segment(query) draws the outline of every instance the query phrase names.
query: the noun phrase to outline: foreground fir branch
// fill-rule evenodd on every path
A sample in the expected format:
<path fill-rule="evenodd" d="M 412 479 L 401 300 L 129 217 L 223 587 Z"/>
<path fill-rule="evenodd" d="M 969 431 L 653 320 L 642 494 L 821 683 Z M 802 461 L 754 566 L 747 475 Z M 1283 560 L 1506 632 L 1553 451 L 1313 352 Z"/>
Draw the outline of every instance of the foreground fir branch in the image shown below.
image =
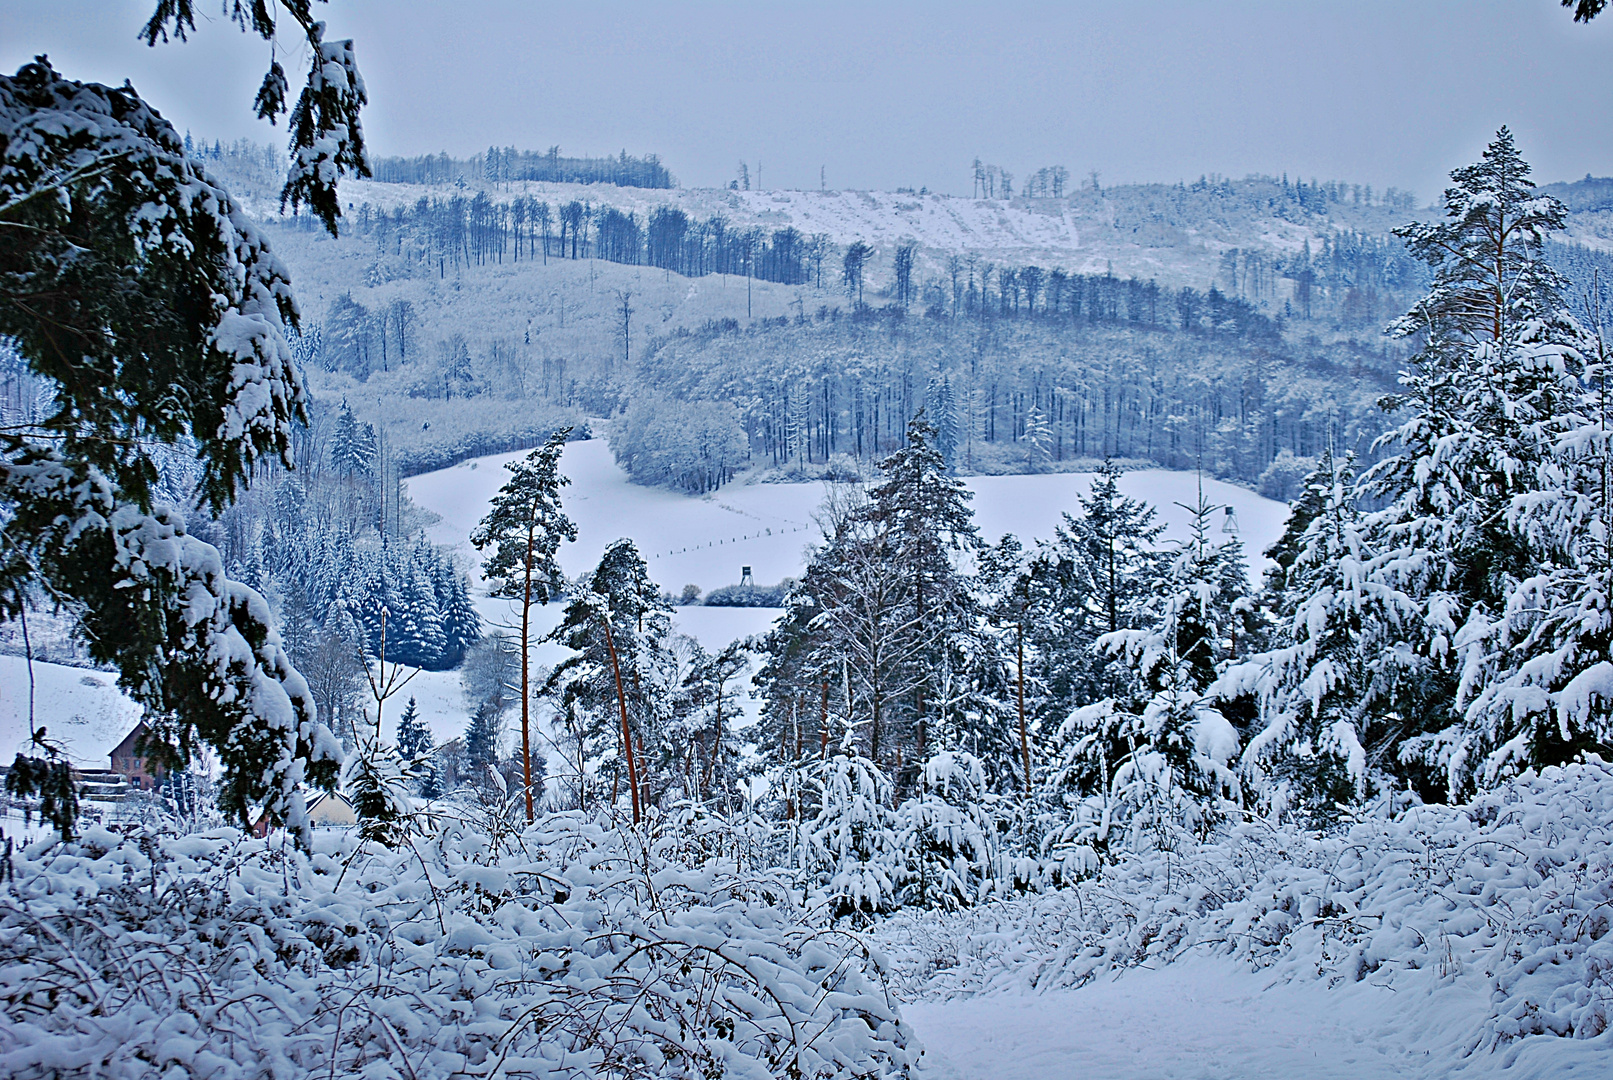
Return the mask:
<path fill-rule="evenodd" d="M 299 320 L 286 269 L 231 197 L 185 151 L 180 135 L 132 91 L 65 80 L 42 57 L 0 84 L 0 330 L 52 394 L 49 411 L 37 424 L 0 432 L 0 617 L 12 618 L 43 596 L 74 614 L 92 661 L 118 668 L 121 688 L 147 709 L 152 736 L 142 752 L 171 767 L 184 767 L 204 744 L 218 752 L 225 771 L 222 808 L 244 821 L 251 806 L 262 806 L 274 822 L 302 818 L 301 784 L 332 782 L 340 753 L 280 642 L 263 596 L 226 576 L 218 550 L 189 534 L 183 515 L 158 501 L 160 455 L 174 445 L 192 450 L 197 465 L 197 501 L 216 515 L 226 507 L 261 462 L 291 465 L 292 426 L 306 418 L 307 398 L 285 338 Z M 35 757 L 17 776 L 48 776 L 47 758 Z"/>

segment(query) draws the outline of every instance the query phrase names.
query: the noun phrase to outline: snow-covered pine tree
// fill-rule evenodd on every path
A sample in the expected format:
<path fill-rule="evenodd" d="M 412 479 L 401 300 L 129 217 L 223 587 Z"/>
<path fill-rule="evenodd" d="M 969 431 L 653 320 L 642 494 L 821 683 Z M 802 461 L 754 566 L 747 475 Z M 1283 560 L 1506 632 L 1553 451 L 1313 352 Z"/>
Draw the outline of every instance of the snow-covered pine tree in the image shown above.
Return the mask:
<path fill-rule="evenodd" d="M 1442 223 L 1408 225 L 1396 232 L 1434 271 L 1429 295 L 1395 324 L 1396 333 L 1421 338 L 1421 348 L 1401 380 L 1406 390 L 1383 405 L 1407 418 L 1380 443 L 1401 448 L 1362 477 L 1363 492 L 1389 505 L 1369 517 L 1376 580 L 1413 598 L 1421 618 L 1404 626 L 1393 654 L 1402 661 L 1390 709 L 1409 719 L 1413 738 L 1401 749 L 1404 759 L 1441 772 L 1449 792 L 1459 795 L 1482 779 L 1496 728 L 1469 708 L 1509 669 L 1509 599 L 1520 582 L 1533 577 L 1547 553 L 1535 550 L 1509 511 L 1539 494 L 1556 444 L 1571 425 L 1568 415 L 1581 399 L 1581 333 L 1561 301 L 1562 279 L 1545 258 L 1546 236 L 1564 227 L 1566 210 L 1557 200 L 1537 193 L 1509 131 L 1502 127 L 1479 163 L 1453 171 Z"/>
<path fill-rule="evenodd" d="M 121 687 L 147 709 L 147 754 L 182 769 L 204 744 L 218 752 L 224 773 L 219 805 L 242 823 L 257 805 L 274 821 L 304 826 L 301 783 L 331 784 L 341 753 L 271 626 L 270 607 L 259 594 L 227 576 L 218 551 L 189 533 L 178 510 L 158 503 L 159 446 L 187 443 L 199 461 L 197 500 L 215 514 L 223 512 L 262 460 L 278 458 L 290 468 L 293 425 L 306 417 L 306 399 L 284 333 L 299 320 L 286 271 L 236 202 L 184 153 L 182 138 L 129 88 L 115 89 L 65 80 L 41 59 L 0 80 L 0 213 L 9 227 L 0 251 L 0 335 L 11 340 L 34 376 L 50 385 L 56 408 L 26 431 L 0 433 L 0 501 L 9 512 L 0 559 L 0 616 L 13 619 L 38 589 L 74 608 L 92 660 L 119 668 Z M 30 748 L 19 757 L 8 784 L 55 776 L 49 759 Z"/>
<path fill-rule="evenodd" d="M 785 598 L 784 611 L 760 643 L 764 658 L 751 683 L 762 700 L 753 768 L 771 778 L 770 789 L 782 793 L 777 808 L 793 829 L 809 816 L 814 791 L 807 772 L 830 753 L 832 719 L 850 704 L 850 668 L 847 656 L 815 624 L 824 611 L 819 598 L 838 595 L 828 577 L 832 562 L 820 548 Z"/>
<path fill-rule="evenodd" d="M 430 731 L 419 717 L 416 698 L 411 696 L 399 721 L 397 737 L 397 743 L 399 750 L 406 758 L 415 759 L 429 754 L 433 747 L 433 741 Z"/>
<path fill-rule="evenodd" d="M 1228 667 L 1209 694 L 1225 702 L 1247 695 L 1258 701 L 1260 727 L 1249 739 L 1239 766 L 1247 789 L 1264 812 L 1278 814 L 1294 809 L 1330 821 L 1339 805 L 1350 805 L 1396 785 L 1396 753 L 1405 733 L 1396 714 L 1386 706 L 1397 670 L 1389 658 L 1390 636 L 1383 632 L 1416 612 L 1409 598 L 1371 577 L 1373 561 L 1356 504 L 1353 460 L 1338 461 L 1328 449 L 1306 481 L 1305 494 L 1297 500 L 1285 536 L 1273 550 L 1283 549 L 1291 557 L 1268 575 L 1268 595 L 1275 603 L 1272 647 Z"/>
<path fill-rule="evenodd" d="M 522 460 L 505 464 L 512 475 L 493 500 L 492 507 L 470 537 L 477 550 L 494 549 L 483 565 L 491 596 L 511 598 L 520 604 L 521 711 L 522 751 L 528 821 L 534 818 L 531 758 L 530 708 L 532 695 L 530 675 L 531 611 L 534 604 L 541 606 L 561 593 L 566 582 L 556 557 L 560 542 L 576 540 L 576 528 L 561 508 L 560 489 L 570 483 L 557 467 L 571 428 L 554 431 L 546 442 Z"/>
<path fill-rule="evenodd" d="M 361 381 L 367 379 L 373 369 L 372 352 L 374 334 L 371 313 L 348 292 L 343 292 L 332 304 L 323 328 L 322 343 L 322 358 L 327 369 L 344 372 Z"/>
<path fill-rule="evenodd" d="M 405 762 L 411 763 L 417 780 L 417 793 L 424 798 L 434 798 L 441 794 L 441 786 L 436 767 L 431 758 L 434 748 L 434 741 L 429 728 L 419 717 L 416 699 L 411 696 L 399 721 L 397 740 L 398 749 Z"/>
<path fill-rule="evenodd" d="M 901 848 L 894 811 L 890 808 L 891 782 L 877 764 L 861 754 L 849 725 L 839 751 L 815 767 L 818 813 L 805 827 L 812 875 L 808 893 L 813 902 L 825 905 L 831 919 L 848 918 L 860 926 L 895 908 L 902 869 Z"/>
<path fill-rule="evenodd" d="M 332 437 L 330 456 L 330 468 L 338 475 L 352 477 L 370 477 L 375 469 L 376 445 L 374 426 L 358 422 L 345 400 L 341 407 Z"/>
<path fill-rule="evenodd" d="M 438 609 L 441 615 L 444 646 L 441 666 L 445 669 L 459 666 L 469 650 L 482 636 L 481 620 L 470 594 L 469 584 L 465 576 L 459 572 L 449 558 L 439 556 L 434 562 L 432 578 Z"/>
<path fill-rule="evenodd" d="M 979 759 L 986 772 L 987 789 L 999 795 L 1031 793 L 1042 758 L 1043 719 L 1049 708 L 1048 681 L 1051 665 L 1040 647 L 1051 614 L 1038 604 L 1041 581 L 1034 557 L 1029 558 L 1017 538 L 1006 534 L 994 545 L 982 545 L 971 584 L 979 616 L 975 635 L 958 638 L 942 674 L 944 696 L 939 705 L 937 744 L 964 751 Z M 961 667 L 951 668 L 952 661 L 961 661 Z"/>
<path fill-rule="evenodd" d="M 935 448 L 949 468 L 956 468 L 959 451 L 964 441 L 959 415 L 959 405 L 950 378 L 943 377 L 938 383 L 932 383 L 928 411 L 936 430 Z"/>
<path fill-rule="evenodd" d="M 1493 642 L 1502 661 L 1489 685 L 1474 700 L 1465 718 L 1472 755 L 1483 762 L 1475 771 L 1483 785 L 1494 784 L 1526 768 L 1563 764 L 1589 754 L 1613 758 L 1613 533 L 1613 409 L 1608 383 L 1613 354 L 1606 337 L 1598 296 L 1588 304 L 1594 327 L 1584 338 L 1585 388 L 1537 481 L 1538 491 L 1513 499 L 1510 518 L 1527 544 L 1542 555 L 1535 573 L 1517 585 Z"/>
<path fill-rule="evenodd" d="M 664 602 L 637 547 L 627 538 L 608 545 L 597 567 L 573 589 L 561 621 L 548 637 L 575 653 L 553 668 L 542 692 L 555 695 L 563 718 L 574 726 L 566 735 L 584 766 L 594 762 L 609 777 L 613 796 L 629 795 L 636 822 L 642 815 L 647 778 L 639 771 L 638 743 L 656 743 L 660 725 L 669 717 L 677 678 L 676 665 L 664 646 L 670 631 L 670 607 Z"/>
<path fill-rule="evenodd" d="M 1282 534 L 1264 553 L 1274 564 L 1266 572 L 1262 586 L 1262 603 L 1271 610 L 1282 610 L 1287 600 L 1290 573 L 1304 547 L 1307 531 L 1330 497 L 1338 471 L 1345 466 L 1334 460 L 1332 448 L 1328 447 L 1322 460 L 1303 478 L 1298 495 L 1291 501 Z M 1349 496 L 1353 503 L 1353 490 Z"/>
<path fill-rule="evenodd" d="M 467 762 L 479 786 L 487 781 L 488 769 L 497 769 L 503 733 L 502 713 L 492 702 L 482 702 L 474 711 L 465 734 L 465 751 Z"/>
<path fill-rule="evenodd" d="M 1190 539 L 1178 547 L 1157 621 L 1146 629 L 1116 631 L 1099 637 L 1096 647 L 1127 659 L 1134 677 L 1127 694 L 1075 710 L 1057 735 L 1062 757 L 1049 779 L 1055 793 L 1085 802 L 1091 832 L 1086 841 L 1099 848 L 1110 842 L 1110 829 L 1123 826 L 1134 844 L 1148 835 L 1163 840 L 1174 827 L 1186 827 L 1202 837 L 1220 819 L 1223 802 L 1238 795 L 1238 781 L 1231 768 L 1239 754 L 1236 730 L 1205 696 L 1229 653 L 1239 616 L 1235 608 L 1243 589 L 1228 568 L 1241 562 L 1241 550 L 1235 542 L 1218 546 L 1210 540 L 1210 521 L 1219 508 L 1206 502 L 1201 492 L 1197 504 L 1186 508 L 1194 515 Z M 1101 803 L 1101 813 L 1091 814 L 1092 798 Z"/>
<path fill-rule="evenodd" d="M 1028 611 L 1025 625 L 1040 679 L 1048 690 L 1046 722 L 1055 714 L 1060 720 L 1076 707 L 1119 693 L 1124 673 L 1116 670 L 1112 659 L 1092 648 L 1100 635 L 1144 626 L 1168 577 L 1169 561 L 1155 546 L 1165 527 L 1155 522 L 1155 508 L 1120 494 L 1118 483 L 1124 470 L 1107 460 L 1094 475 L 1088 493 L 1080 498 L 1080 516 L 1065 515 L 1051 542 L 1040 544 L 1031 557 L 1020 585 Z"/>
<path fill-rule="evenodd" d="M 392 609 L 388 635 L 388 655 L 392 662 L 423 669 L 440 670 L 447 647 L 443 616 L 437 605 L 437 593 L 433 583 L 431 571 L 436 554 L 422 541 L 410 556 L 397 558 L 395 571 L 396 585 L 392 591 L 398 607 Z"/>
<path fill-rule="evenodd" d="M 861 752 L 877 763 L 892 759 L 891 705 L 911 692 L 917 667 L 913 660 L 929 646 L 932 629 L 916 620 L 909 599 L 909 577 L 894 572 L 888 528 L 872 520 L 866 490 L 856 484 L 833 487 L 824 510 L 825 541 L 814 553 L 779 631 L 770 640 L 770 648 L 787 650 L 797 670 L 823 685 L 842 724 L 862 717 L 855 730 Z M 815 725 L 824 737 L 835 738 L 821 722 Z"/>
<path fill-rule="evenodd" d="M 691 799 L 715 801 L 718 806 L 731 812 L 736 795 L 736 783 L 744 744 L 734 731 L 743 716 L 738 700 L 742 690 L 739 678 L 749 665 L 744 641 L 738 639 L 715 654 L 699 653 L 682 683 L 691 712 L 684 723 L 689 744 L 673 757 L 680 758 L 687 775 L 684 785 Z M 678 761 L 668 762 L 676 769 Z"/>
<path fill-rule="evenodd" d="M 1053 437 L 1051 427 L 1043 410 L 1038 405 L 1032 405 L 1026 414 L 1025 427 L 1022 439 L 1024 446 L 1024 461 L 1029 472 L 1043 472 L 1052 464 L 1053 448 Z"/>
<path fill-rule="evenodd" d="M 405 760 L 395 746 L 381 744 L 376 737 L 363 740 L 356 752 L 348 756 L 342 771 L 342 786 L 352 803 L 360 823 L 359 833 L 362 839 L 376 842 L 388 847 L 398 847 L 411 830 L 416 809 L 412 795 L 419 779 L 412 762 Z"/>
<path fill-rule="evenodd" d="M 1002 799 L 987 790 L 985 771 L 977 757 L 962 751 L 942 751 L 923 764 L 918 791 L 896 809 L 898 840 L 903 862 L 902 897 L 903 905 L 948 909 L 971 906 L 987 899 L 1000 876 L 998 841 Z"/>
<path fill-rule="evenodd" d="M 906 425 L 906 444 L 879 464 L 886 478 L 869 492 L 868 517 L 877 534 L 876 551 L 885 563 L 884 572 L 906 583 L 906 594 L 895 613 L 897 621 L 912 624 L 919 636 L 905 661 L 912 669 L 905 695 L 890 702 L 891 749 L 898 752 L 911 768 L 913 779 L 929 752 L 929 726 L 940 689 L 937 681 L 943 668 L 960 669 L 957 656 L 948 663 L 942 656 L 974 632 L 977 615 L 968 583 L 955 564 L 955 556 L 975 554 L 980 544 L 969 503 L 972 494 L 963 483 L 948 473 L 945 459 L 935 447 L 936 429 L 921 412 Z"/>

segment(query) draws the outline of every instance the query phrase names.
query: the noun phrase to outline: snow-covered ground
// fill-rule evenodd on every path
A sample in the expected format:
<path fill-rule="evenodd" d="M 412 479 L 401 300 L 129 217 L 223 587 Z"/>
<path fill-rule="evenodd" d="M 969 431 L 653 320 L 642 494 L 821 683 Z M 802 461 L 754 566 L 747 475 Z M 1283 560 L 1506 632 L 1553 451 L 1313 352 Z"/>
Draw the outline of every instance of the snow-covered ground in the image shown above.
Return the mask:
<path fill-rule="evenodd" d="M 1282 983 L 1227 958 L 1186 959 L 1155 969 L 1132 969 L 1076 989 L 1037 995 L 1008 994 L 905 1004 L 902 1011 L 924 1045 L 927 1075 L 937 1080 L 1334 1080 L 1398 1080 L 1415 1077 L 1606 1077 L 1609 1069 L 1606 1048 L 1561 1038 L 1527 1041 L 1508 1051 L 1467 1053 L 1489 1006 L 1488 981 L 1424 979 L 1421 986 L 1390 988 L 1367 981 L 1329 988 L 1319 981 Z"/>
<path fill-rule="evenodd" d="M 34 717 L 37 725 L 45 727 L 49 739 L 62 745 L 75 766 L 104 769 L 110 767 L 109 751 L 136 726 L 142 710 L 116 687 L 116 674 L 37 661 L 32 665 Z M 30 667 L 23 657 L 0 654 L 0 762 L 9 763 L 29 738 Z"/>

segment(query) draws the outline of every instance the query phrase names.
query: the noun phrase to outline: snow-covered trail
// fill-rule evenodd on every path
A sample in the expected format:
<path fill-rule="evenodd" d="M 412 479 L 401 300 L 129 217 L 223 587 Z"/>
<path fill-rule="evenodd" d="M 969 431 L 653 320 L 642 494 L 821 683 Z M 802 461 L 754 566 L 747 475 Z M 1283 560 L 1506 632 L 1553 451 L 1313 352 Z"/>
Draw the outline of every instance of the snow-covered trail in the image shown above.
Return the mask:
<path fill-rule="evenodd" d="M 1330 988 L 1315 980 L 1274 984 L 1271 971 L 1251 972 L 1232 960 L 1194 957 L 1153 970 L 1133 969 L 1077 989 L 1034 995 L 1006 994 L 904 1004 L 902 1012 L 925 1047 L 925 1076 L 930 1080 L 1405 1080 L 1439 1077 L 1573 1078 L 1609 1075 L 1605 1053 L 1567 1039 L 1535 1040 L 1520 1046 L 1521 1054 L 1464 1051 L 1487 1011 L 1487 981 L 1475 978 L 1443 983 L 1430 979 L 1426 992 L 1359 983 Z"/>

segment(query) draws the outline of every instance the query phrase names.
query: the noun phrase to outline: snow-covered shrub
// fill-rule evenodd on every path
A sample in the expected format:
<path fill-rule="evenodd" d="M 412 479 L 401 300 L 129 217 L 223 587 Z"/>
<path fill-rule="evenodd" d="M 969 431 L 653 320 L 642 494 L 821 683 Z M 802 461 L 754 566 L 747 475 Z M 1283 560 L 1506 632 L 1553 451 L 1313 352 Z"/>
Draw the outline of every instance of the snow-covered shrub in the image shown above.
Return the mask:
<path fill-rule="evenodd" d="M 1140 715 L 1120 707 L 1110 698 L 1074 711 L 1055 735 L 1062 752 L 1049 777 L 1050 794 L 1066 803 L 1068 814 L 1046 837 L 1048 855 L 1061 862 L 1085 863 L 1093 852 L 1102 853 L 1123 848 L 1133 850 L 1164 843 L 1184 827 L 1201 837 L 1211 830 L 1238 787 L 1229 767 L 1237 755 L 1237 734 L 1225 717 L 1175 680 L 1148 702 Z"/>
<path fill-rule="evenodd" d="M 704 606 L 725 607 L 750 607 L 781 608 L 785 606 L 785 602 L 793 582 L 787 580 L 777 585 L 730 585 L 713 589 L 703 600 Z"/>
<path fill-rule="evenodd" d="M 1302 490 L 1307 476 L 1316 468 L 1317 458 L 1309 456 L 1297 456 L 1290 450 L 1284 447 L 1259 476 L 1257 487 L 1259 494 L 1272 499 L 1287 502 Z"/>
<path fill-rule="evenodd" d="M 411 792 L 420 777 L 414 762 L 405 760 L 394 745 L 380 743 L 378 739 L 367 739 L 343 764 L 342 787 L 348 794 L 361 823 L 360 834 L 363 838 L 391 847 L 398 847 L 412 827 L 416 806 Z"/>
<path fill-rule="evenodd" d="M 558 815 L 500 843 L 468 820 L 439 819 L 433 832 L 391 853 L 346 834 L 319 834 L 313 854 L 227 829 L 185 837 L 117 834 L 93 828 L 76 844 L 40 844 L 22 851 L 0 899 L 0 1073 L 9 1077 L 307 1076 L 774 1077 L 879 1077 L 911 1075 L 918 1053 L 882 984 L 879 962 L 860 939 L 811 925 L 783 883 L 716 858 L 691 866 L 670 862 L 649 841 L 580 815 Z"/>

